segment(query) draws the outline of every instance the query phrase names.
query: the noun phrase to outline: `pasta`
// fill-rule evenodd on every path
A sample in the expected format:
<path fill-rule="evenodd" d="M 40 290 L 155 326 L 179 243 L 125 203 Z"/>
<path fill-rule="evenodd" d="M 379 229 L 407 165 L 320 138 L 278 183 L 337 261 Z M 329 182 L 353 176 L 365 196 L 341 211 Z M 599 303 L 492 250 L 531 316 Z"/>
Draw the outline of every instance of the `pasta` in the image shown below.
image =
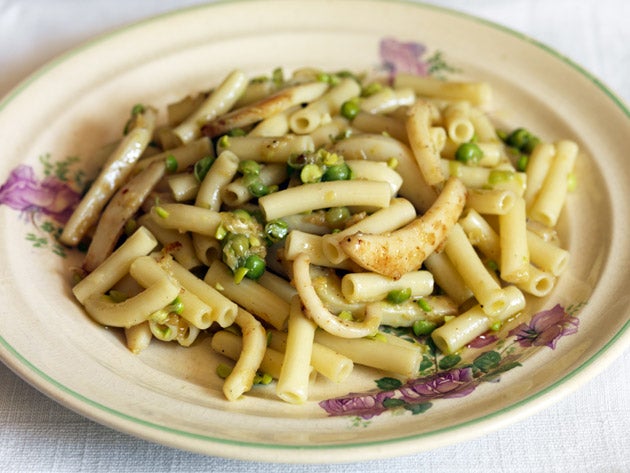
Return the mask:
<path fill-rule="evenodd" d="M 140 356 L 156 340 L 188 347 L 207 337 L 217 357 L 216 371 L 224 398 L 235 402 L 259 385 L 274 383 L 273 394 L 286 403 L 302 404 L 308 401 L 311 385 L 319 375 L 334 383 L 344 383 L 361 365 L 401 379 L 416 377 L 429 345 L 446 355 L 457 353 L 465 357 L 470 343 L 487 332 L 498 332 L 525 313 L 530 299 L 550 295 L 569 262 L 569 252 L 562 247 L 555 229 L 568 198 L 579 146 L 566 138 L 547 143 L 520 127 L 510 132 L 498 128 L 490 115 L 492 87 L 486 82 L 455 82 L 398 74 L 393 80 L 303 68 L 286 77 L 279 68 L 268 77 L 248 78 L 240 69 L 231 72 L 209 92 L 193 94 L 167 106 L 167 121 L 160 124 L 158 110 L 146 105 L 134 107 L 124 138 L 108 149 L 100 173 L 70 219 L 59 240 L 69 246 L 87 245 L 88 250 L 72 292 L 89 316 L 100 324 L 122 329 L 129 351 Z"/>

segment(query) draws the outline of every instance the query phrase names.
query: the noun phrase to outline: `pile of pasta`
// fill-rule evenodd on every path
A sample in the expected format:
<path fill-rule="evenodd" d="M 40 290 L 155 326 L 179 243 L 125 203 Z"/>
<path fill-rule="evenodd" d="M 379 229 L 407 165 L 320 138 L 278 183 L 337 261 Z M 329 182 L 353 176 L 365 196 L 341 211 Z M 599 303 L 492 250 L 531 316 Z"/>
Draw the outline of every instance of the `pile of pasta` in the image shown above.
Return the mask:
<path fill-rule="evenodd" d="M 570 188 L 579 147 L 572 141 L 545 142 L 525 129 L 499 130 L 490 118 L 492 90 L 486 82 L 452 82 L 400 73 L 393 79 L 305 68 L 293 71 L 287 78 L 280 68 L 268 76 L 248 78 L 241 70 L 232 71 L 214 88 L 168 105 L 165 119 L 150 105 L 135 105 L 120 141 L 106 147 L 102 168 L 65 227 L 60 241 L 68 246 L 88 245 L 73 294 L 95 321 L 109 327 L 123 327 L 129 349 L 138 354 L 155 339 L 189 346 L 202 334 L 210 338 L 213 350 L 233 361 L 220 364 L 225 398 L 236 400 L 258 383 L 275 383 L 278 398 L 291 403 L 305 403 L 313 378 L 320 375 L 338 384 L 348 378 L 355 365 L 364 365 L 404 379 L 416 377 L 428 339 L 446 355 L 460 351 L 478 336 L 496 330 L 524 310 L 527 298 L 547 296 L 568 264 L 568 252 L 560 246 L 555 228 Z"/>

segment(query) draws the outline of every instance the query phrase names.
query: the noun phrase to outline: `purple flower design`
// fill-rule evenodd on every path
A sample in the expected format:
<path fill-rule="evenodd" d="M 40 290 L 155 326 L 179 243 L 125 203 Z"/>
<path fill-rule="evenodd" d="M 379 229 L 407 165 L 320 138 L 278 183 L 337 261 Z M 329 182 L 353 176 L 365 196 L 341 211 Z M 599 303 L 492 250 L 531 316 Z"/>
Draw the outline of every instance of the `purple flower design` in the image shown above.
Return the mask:
<path fill-rule="evenodd" d="M 498 337 L 495 335 L 487 332 L 472 340 L 467 346 L 470 348 L 482 348 L 486 346 L 490 345 L 498 341 Z"/>
<path fill-rule="evenodd" d="M 563 336 L 574 334 L 578 331 L 579 320 L 566 312 L 562 306 L 556 305 L 552 309 L 535 314 L 529 323 L 523 323 L 513 329 L 509 333 L 510 336 L 515 336 L 516 341 L 523 347 L 540 346 L 547 346 L 554 349 L 559 338 Z"/>
<path fill-rule="evenodd" d="M 427 49 L 423 44 L 415 42 L 401 42 L 393 38 L 387 37 L 381 40 L 379 48 L 380 56 L 384 66 L 388 70 L 392 76 L 401 72 L 410 73 L 415 75 L 426 76 L 429 72 L 429 63 L 421 58 L 426 53 Z"/>
<path fill-rule="evenodd" d="M 41 181 L 38 181 L 32 168 L 26 165 L 18 165 L 11 173 L 8 179 L 0 188 L 0 203 L 19 211 L 31 213 L 41 212 L 61 223 L 65 223 L 80 200 L 80 194 L 55 177 L 47 177 Z"/>
<path fill-rule="evenodd" d="M 470 367 L 466 367 L 438 373 L 429 377 L 414 379 L 394 389 L 370 393 L 354 394 L 331 399 L 320 402 L 320 406 L 331 416 L 353 415 L 368 419 L 380 414 L 393 407 L 420 405 L 434 399 L 463 397 L 471 393 L 476 387 L 473 376 L 473 372 Z"/>

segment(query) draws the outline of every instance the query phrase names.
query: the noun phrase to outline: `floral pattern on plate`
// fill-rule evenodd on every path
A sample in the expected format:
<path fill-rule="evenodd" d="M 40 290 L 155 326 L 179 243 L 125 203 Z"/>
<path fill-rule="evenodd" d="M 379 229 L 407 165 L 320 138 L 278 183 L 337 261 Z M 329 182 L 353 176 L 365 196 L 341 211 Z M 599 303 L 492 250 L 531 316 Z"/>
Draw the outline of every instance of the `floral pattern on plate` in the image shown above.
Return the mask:
<path fill-rule="evenodd" d="M 464 397 L 472 393 L 478 385 L 484 382 L 496 382 L 501 374 L 522 365 L 520 361 L 535 347 L 547 346 L 553 349 L 560 338 L 577 332 L 579 321 L 574 315 L 579 309 L 579 304 L 566 309 L 557 303 L 553 308 L 535 314 L 529 322 L 521 324 L 509 331 L 506 338 L 500 339 L 493 335 L 483 335 L 468 346 L 473 349 L 492 342 L 495 347 L 476 356 L 472 362 L 463 363 L 460 354 L 441 355 L 429 339 L 424 340 L 430 350 L 424 356 L 420 369 L 421 377 L 404 382 L 394 378 L 387 377 L 374 380 L 378 389 L 365 393 L 353 393 L 320 402 L 320 406 L 331 416 L 349 415 L 358 418 L 353 421 L 353 425 L 368 425 L 364 421 L 387 411 L 404 409 L 414 414 L 420 414 L 431 408 L 433 400 Z"/>

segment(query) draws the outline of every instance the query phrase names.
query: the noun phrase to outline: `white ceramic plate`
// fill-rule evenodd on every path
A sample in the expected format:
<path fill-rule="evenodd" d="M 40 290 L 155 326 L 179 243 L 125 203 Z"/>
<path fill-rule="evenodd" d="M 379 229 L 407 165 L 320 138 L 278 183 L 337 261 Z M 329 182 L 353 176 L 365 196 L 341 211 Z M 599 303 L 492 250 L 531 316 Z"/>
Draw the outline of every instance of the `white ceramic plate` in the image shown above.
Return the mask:
<path fill-rule="evenodd" d="M 63 405 L 101 423 L 145 439 L 196 452 L 252 460 L 311 463 L 353 461 L 412 453 L 467 439 L 514 422 L 548 405 L 592 377 L 629 345 L 628 292 L 624 286 L 630 247 L 623 233 L 628 228 L 630 168 L 627 163 L 627 138 L 630 134 L 629 112 L 621 102 L 595 78 L 544 46 L 505 29 L 471 17 L 431 7 L 403 3 L 363 1 L 334 2 L 322 1 L 236 2 L 199 7 L 152 19 L 99 38 L 52 62 L 12 91 L 0 105 L 0 127 L 3 137 L 3 158 L 0 164 L 0 265 L 0 358 L 20 376 Z M 212 86 L 236 66 L 251 74 L 268 73 L 275 67 L 318 66 L 328 70 L 366 70 L 384 65 L 378 47 L 385 38 L 422 45 L 408 66 L 438 65 L 438 73 L 454 78 L 487 80 L 494 86 L 496 115 L 509 125 L 529 127 L 545 139 L 569 138 L 578 141 L 583 152 L 577 167 L 579 190 L 571 195 L 561 225 L 561 234 L 572 255 L 571 266 L 550 297 L 533 306 L 532 314 L 562 305 L 550 327 L 539 314 L 529 328 L 534 340 L 504 336 L 499 347 L 481 349 L 472 369 L 461 369 L 440 358 L 439 375 L 415 381 L 416 399 L 401 397 L 396 385 L 380 386 L 380 395 L 364 394 L 374 387 L 375 373 L 365 372 L 342 387 L 320 382 L 306 406 L 290 406 L 275 399 L 268 389 L 257 389 L 238 403 L 224 401 L 215 372 L 217 361 L 205 342 L 188 349 L 157 343 L 137 357 L 128 353 L 119 332 L 95 325 L 71 298 L 68 267 L 78 261 L 78 256 L 59 247 L 54 241 L 68 191 L 94 166 L 67 158 L 88 156 L 91 150 L 117 136 L 132 104 L 149 102 L 160 108 L 187 93 Z M 386 388 L 399 393 L 396 402 L 382 402 Z M 352 391 L 363 395 L 319 404 Z M 366 402 L 378 402 L 379 409 L 360 410 Z M 435 360 L 424 367 L 424 376 L 435 370 Z"/>

